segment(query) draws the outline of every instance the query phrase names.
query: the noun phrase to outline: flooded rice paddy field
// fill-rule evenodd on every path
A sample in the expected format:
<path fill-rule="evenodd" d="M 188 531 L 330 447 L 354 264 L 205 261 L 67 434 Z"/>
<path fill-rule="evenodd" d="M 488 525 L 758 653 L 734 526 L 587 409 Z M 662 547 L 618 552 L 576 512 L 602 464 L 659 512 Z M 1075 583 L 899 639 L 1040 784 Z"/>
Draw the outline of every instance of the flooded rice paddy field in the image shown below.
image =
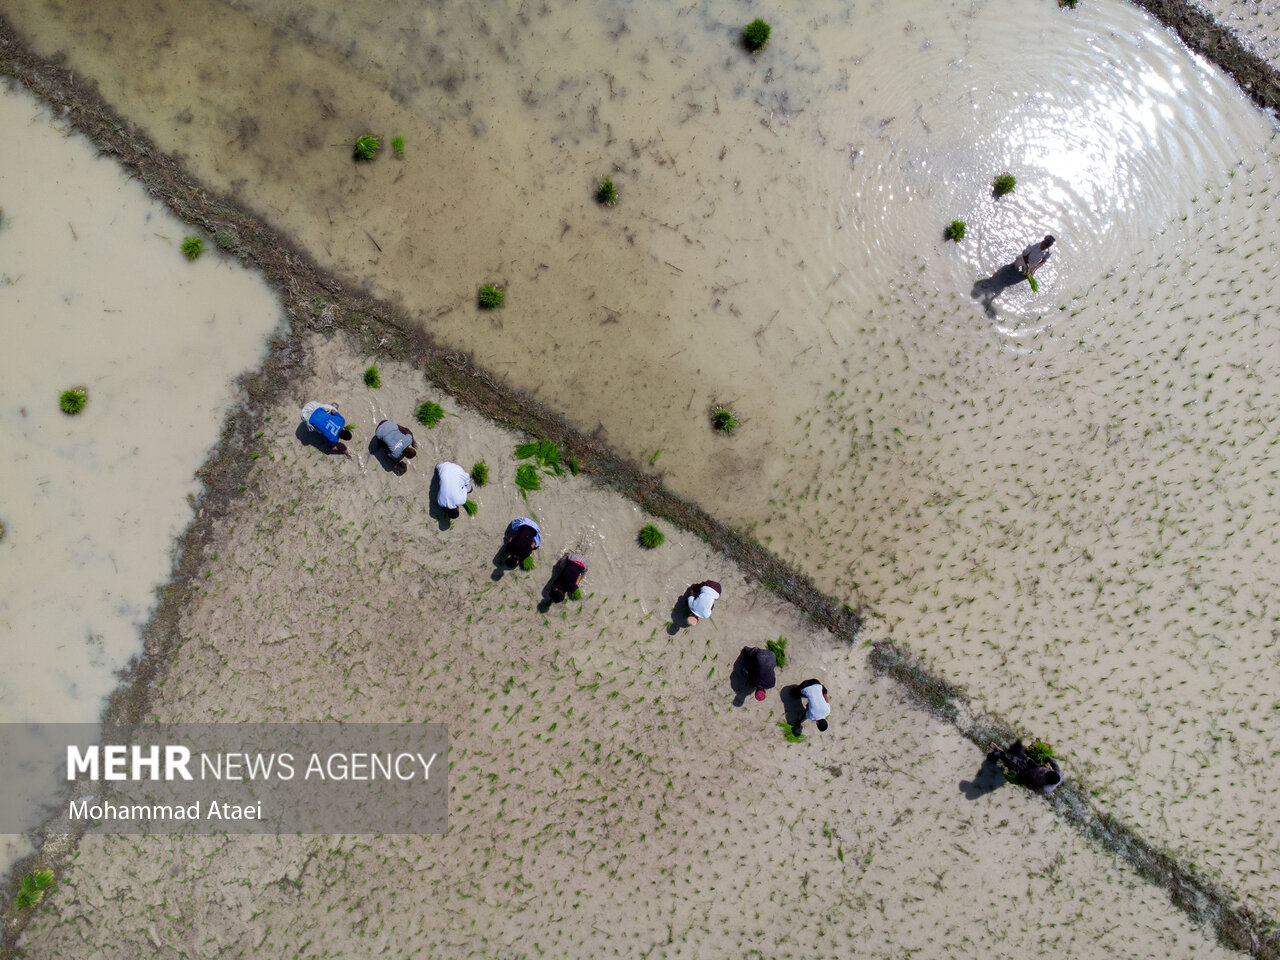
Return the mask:
<path fill-rule="evenodd" d="M 182 643 L 151 706 L 157 718 L 174 721 L 449 718 L 449 831 L 445 836 L 84 837 L 55 897 L 34 916 L 20 944 L 26 955 L 45 957 L 366 956 L 585 957 L 1020 956 L 1050 952 L 1075 958 L 1223 958 L 1238 955 L 1207 939 L 1163 892 L 1087 840 L 1040 799 L 982 772 L 983 752 L 946 724 L 904 702 L 898 687 L 831 643 L 829 635 L 693 537 L 670 528 L 660 549 L 640 550 L 634 532 L 646 519 L 631 502 L 580 477 L 549 478 L 525 500 L 514 482 L 516 437 L 424 387 L 419 371 L 385 362 L 377 391 L 360 383 L 366 360 L 341 338 L 311 341 L 313 370 L 296 388 L 299 396 L 338 396 L 356 428 L 351 457 L 329 456 L 296 438 L 297 405 L 286 402 L 271 410 L 245 494 L 211 536 L 212 558 L 178 627 Z M 782 636 L 789 640 L 780 686 L 821 674 L 842 714 L 824 734 L 807 725 L 804 744 L 785 742 L 779 693 L 735 707 L 729 674 L 742 645 Z M 416 429 L 421 454 L 402 478 L 365 453 L 376 420 L 428 398 L 450 414 L 434 429 Z M 447 524 L 431 514 L 427 494 L 434 461 L 489 464 L 490 481 L 472 493 L 479 512 Z M 493 553 L 511 516 L 537 515 L 545 538 L 534 570 L 494 574 Z M 668 624 L 672 604 L 689 582 L 713 576 L 726 587 L 711 619 L 674 635 Z M 542 610 L 540 596 L 556 558 L 568 548 L 589 558 L 583 600 Z"/>
<path fill-rule="evenodd" d="M 1122 3 L 1088 3 L 1069 13 L 1047 3 L 809 3 L 774 12 L 714 4 L 279 4 L 77 3 L 12 0 L 7 15 L 37 48 L 98 79 L 106 97 L 211 185 L 232 191 L 333 269 L 400 303 L 429 330 L 635 457 L 718 516 L 750 528 L 835 593 L 876 611 L 869 630 L 912 646 L 991 709 L 1053 741 L 1121 817 L 1271 911 L 1279 907 L 1280 860 L 1265 779 L 1280 732 L 1270 678 L 1277 575 L 1272 360 L 1276 355 L 1275 130 L 1220 74 L 1185 53 L 1159 25 Z M 1023 283 L 1002 290 L 1000 268 L 1046 231 L 1059 238 L 1036 295 Z M 406 155 L 354 165 L 349 143 L 364 131 L 406 138 Z M 770 47 L 751 58 L 734 41 L 743 21 L 760 12 L 774 22 Z M 714 402 L 730 402 L 743 424 L 731 439 L 711 434 L 707 413 Z M 504 285 L 508 304 L 491 316 L 475 310 L 475 288 L 487 281 Z M 593 185 L 611 172 L 623 198 L 613 210 L 594 205 Z M 1019 178 L 1013 195 L 993 201 L 989 179 L 1007 169 Z M 944 243 L 941 229 L 957 216 L 969 224 L 963 244 Z"/>
<path fill-rule="evenodd" d="M 8 667 L 0 679 L 0 722 L 89 722 L 97 720 L 125 665 L 140 652 L 139 632 L 171 567 L 173 538 L 192 520 L 189 498 L 200 489 L 194 475 L 218 437 L 238 373 L 260 363 L 267 335 L 280 321 L 279 301 L 262 280 L 213 252 L 189 263 L 179 246 L 189 231 L 79 135 L 71 135 L 27 91 L 0 89 L 0 124 L 16 146 L 0 156 L 0 308 L 6 345 L 0 360 L 0 428 L 6 452 L 0 467 L 0 567 L 0 650 Z M 89 402 L 76 417 L 61 413 L 58 396 L 65 388 L 86 387 Z M 36 796 L 47 783 L 30 782 Z"/>

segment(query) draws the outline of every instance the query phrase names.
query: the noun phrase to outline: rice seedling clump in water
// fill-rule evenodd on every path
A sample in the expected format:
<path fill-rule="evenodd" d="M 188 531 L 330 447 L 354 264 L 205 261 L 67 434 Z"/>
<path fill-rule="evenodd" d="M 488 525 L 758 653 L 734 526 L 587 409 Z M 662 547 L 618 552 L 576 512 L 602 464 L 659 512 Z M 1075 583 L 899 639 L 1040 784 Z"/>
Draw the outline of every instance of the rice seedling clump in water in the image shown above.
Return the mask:
<path fill-rule="evenodd" d="M 777 641 L 770 640 L 766 642 L 766 648 L 775 654 L 776 666 L 780 669 L 786 666 L 787 659 L 786 652 L 787 640 L 780 636 Z"/>
<path fill-rule="evenodd" d="M 416 417 L 421 424 L 429 427 L 433 427 L 439 423 L 445 417 L 445 412 L 439 404 L 431 401 L 425 401 L 416 409 Z"/>
<path fill-rule="evenodd" d="M 370 134 L 365 134 L 356 139 L 354 143 L 353 156 L 356 161 L 371 161 L 378 151 L 380 146 L 378 138 Z"/>
<path fill-rule="evenodd" d="M 52 870 L 45 869 L 35 871 L 27 875 L 22 879 L 19 892 L 15 898 L 14 905 L 20 909 L 25 909 L 36 905 L 42 901 L 44 896 L 54 885 L 54 875 Z"/>
<path fill-rule="evenodd" d="M 771 33 L 771 27 L 764 19 L 757 18 L 749 23 L 743 30 L 743 41 L 748 50 L 754 52 L 760 50 L 768 43 Z"/>
<path fill-rule="evenodd" d="M 570 600 L 579 601 L 583 599 L 583 591 L 579 588 L 574 588 L 569 595 Z"/>
<path fill-rule="evenodd" d="M 516 474 L 516 484 L 520 488 L 522 495 L 527 495 L 527 492 L 540 490 L 540 477 L 536 465 L 529 463 L 519 465 Z"/>
<path fill-rule="evenodd" d="M 956 219 L 952 221 L 945 230 L 945 239 L 958 242 L 964 239 L 966 232 L 966 225 L 964 221 Z"/>
<path fill-rule="evenodd" d="M 605 206 L 613 206 L 618 202 L 619 196 L 618 192 L 610 176 L 606 177 L 600 184 L 597 190 L 596 198 L 599 203 Z"/>
<path fill-rule="evenodd" d="M 469 516 L 475 516 L 478 511 L 478 504 L 474 501 L 469 499 L 464 502 L 464 509 Z"/>
<path fill-rule="evenodd" d="M 502 306 L 503 302 L 503 293 L 501 289 L 495 285 L 491 284 L 487 284 L 480 287 L 478 298 L 479 306 L 483 309 L 489 310 Z"/>
<path fill-rule="evenodd" d="M 483 486 L 488 482 L 489 476 L 489 469 L 486 463 L 482 461 L 474 464 L 470 472 L 473 481 L 476 486 Z"/>
<path fill-rule="evenodd" d="M 664 535 L 654 524 L 648 524 L 639 531 L 638 540 L 641 546 L 647 549 L 653 549 L 662 544 L 666 540 Z"/>
<path fill-rule="evenodd" d="M 380 373 L 376 365 L 371 365 L 364 370 L 363 379 L 366 386 L 373 389 L 378 389 L 381 385 Z"/>
<path fill-rule="evenodd" d="M 181 247 L 182 251 L 187 258 L 191 260 L 198 258 L 203 251 L 203 241 L 201 237 L 197 236 L 189 236 L 183 240 Z"/>
<path fill-rule="evenodd" d="M 521 569 L 527 571 L 534 569 L 535 565 L 534 557 L 530 555 L 523 558 L 520 564 Z"/>
<path fill-rule="evenodd" d="M 714 429 L 730 434 L 734 431 L 738 425 L 737 417 L 727 408 L 720 407 L 714 410 L 712 416 L 712 422 Z"/>
<path fill-rule="evenodd" d="M 1016 178 L 1011 174 L 1006 172 L 995 177 L 992 182 L 993 195 L 997 198 L 1002 197 L 1012 192 L 1016 185 Z"/>
<path fill-rule="evenodd" d="M 403 136 L 395 136 L 392 142 L 394 154 L 398 157 L 403 157 L 405 146 L 405 142 Z"/>
<path fill-rule="evenodd" d="M 87 404 L 87 389 L 83 387 L 76 387 L 62 391 L 60 398 L 60 408 L 65 414 L 74 415 L 80 413 Z"/>

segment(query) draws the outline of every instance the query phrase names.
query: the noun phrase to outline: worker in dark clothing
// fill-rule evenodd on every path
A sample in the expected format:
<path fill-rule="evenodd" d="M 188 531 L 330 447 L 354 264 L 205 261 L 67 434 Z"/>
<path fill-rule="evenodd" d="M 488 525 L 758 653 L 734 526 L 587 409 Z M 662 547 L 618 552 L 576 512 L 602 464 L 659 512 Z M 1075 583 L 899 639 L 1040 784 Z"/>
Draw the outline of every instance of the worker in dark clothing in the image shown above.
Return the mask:
<path fill-rule="evenodd" d="M 1017 741 L 1008 751 L 993 746 L 989 758 L 1003 765 L 1009 773 L 1012 780 L 1043 796 L 1050 796 L 1063 781 L 1061 769 L 1055 758 L 1050 755 L 1038 761 L 1030 756 L 1021 741 Z"/>
<path fill-rule="evenodd" d="M 755 689 L 755 699 L 760 702 L 766 699 L 766 691 L 772 689 L 776 684 L 776 656 L 772 651 L 762 648 L 748 647 L 743 649 L 742 654 L 745 666 L 747 680 Z"/>

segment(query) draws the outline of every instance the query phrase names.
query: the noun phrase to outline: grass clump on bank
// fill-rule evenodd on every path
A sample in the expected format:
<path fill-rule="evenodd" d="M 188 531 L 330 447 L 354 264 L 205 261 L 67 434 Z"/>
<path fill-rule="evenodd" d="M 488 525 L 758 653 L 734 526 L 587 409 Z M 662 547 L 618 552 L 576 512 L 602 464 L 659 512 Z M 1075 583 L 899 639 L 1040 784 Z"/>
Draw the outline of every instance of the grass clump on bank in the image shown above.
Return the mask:
<path fill-rule="evenodd" d="M 403 158 L 405 146 L 405 142 L 403 136 L 397 136 L 393 138 L 392 143 L 394 153 L 397 158 Z"/>
<path fill-rule="evenodd" d="M 962 241 L 965 237 L 967 229 L 966 223 L 962 220 L 957 219 L 952 221 L 947 227 L 944 232 L 944 239 L 957 242 Z"/>
<path fill-rule="evenodd" d="M 70 415 L 79 414 L 87 404 L 87 389 L 83 387 L 75 387 L 63 391 L 60 395 L 59 404 L 63 413 Z"/>
<path fill-rule="evenodd" d="M 771 33 L 771 27 L 764 19 L 756 18 L 743 28 L 742 39 L 745 46 L 750 52 L 755 52 L 761 49 L 768 43 Z"/>
<path fill-rule="evenodd" d="M 1016 186 L 1016 179 L 1012 174 L 1005 172 L 995 177 L 992 182 L 992 190 L 994 197 L 999 198 L 1013 192 Z"/>
<path fill-rule="evenodd" d="M 613 206 L 619 201 L 619 194 L 610 176 L 606 177 L 599 185 L 596 192 L 596 198 L 599 203 L 604 206 Z"/>
<path fill-rule="evenodd" d="M 372 389 L 380 388 L 382 384 L 380 373 L 376 365 L 370 365 L 365 370 L 363 376 L 363 381 L 366 386 Z"/>
<path fill-rule="evenodd" d="M 19 891 L 14 901 L 15 906 L 20 909 L 26 909 L 34 906 L 41 902 L 44 896 L 54 885 L 54 874 L 52 870 L 44 869 L 27 874 L 22 880 Z"/>
<path fill-rule="evenodd" d="M 482 461 L 474 464 L 470 472 L 470 475 L 476 487 L 484 486 L 488 482 L 489 476 L 489 469 L 486 463 Z"/>
<path fill-rule="evenodd" d="M 653 524 L 647 524 L 638 532 L 638 541 L 641 546 L 647 549 L 652 549 L 661 545 L 665 540 L 665 536 L 660 529 Z"/>
<path fill-rule="evenodd" d="M 415 414 L 418 422 L 428 427 L 433 427 L 443 420 L 445 412 L 441 405 L 431 401 L 425 401 L 417 407 Z"/>
<path fill-rule="evenodd" d="M 481 287 L 478 294 L 478 303 L 481 309 L 490 310 L 502 306 L 504 298 L 503 291 L 498 286 L 491 284 L 486 284 Z"/>
<path fill-rule="evenodd" d="M 723 432 L 731 435 L 738 425 L 738 420 L 732 411 L 725 407 L 720 407 L 713 410 L 712 415 L 712 425 L 715 430 Z"/>
<path fill-rule="evenodd" d="M 354 141 L 353 158 L 357 161 L 369 161 L 373 160 L 380 147 L 380 140 L 372 134 L 366 134 L 359 137 Z"/>
<path fill-rule="evenodd" d="M 181 248 L 184 255 L 190 260 L 194 260 L 200 256 L 203 251 L 203 239 L 198 236 L 189 236 L 182 241 Z"/>

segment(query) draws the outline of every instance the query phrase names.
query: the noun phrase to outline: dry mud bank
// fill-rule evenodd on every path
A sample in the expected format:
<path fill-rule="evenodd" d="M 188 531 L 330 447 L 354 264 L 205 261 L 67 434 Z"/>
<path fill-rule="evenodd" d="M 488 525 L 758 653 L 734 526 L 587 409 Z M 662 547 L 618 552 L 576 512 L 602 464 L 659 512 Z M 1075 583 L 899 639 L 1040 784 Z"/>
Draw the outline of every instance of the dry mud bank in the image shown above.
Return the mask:
<path fill-rule="evenodd" d="M 866 956 L 1059 953 L 1076 957 L 1226 957 L 1153 887 L 1087 843 L 1043 802 L 1005 785 L 970 800 L 963 791 L 981 767 L 982 753 L 948 726 L 903 702 L 896 685 L 867 673 L 862 661 L 698 541 L 669 528 L 666 545 L 646 553 L 634 541 L 644 517 L 629 501 L 578 478 L 548 479 L 525 502 L 514 485 L 513 435 L 429 392 L 416 370 L 383 363 L 383 388 L 371 392 L 359 382 L 366 360 L 338 341 L 312 340 L 314 369 L 266 421 L 242 498 L 214 530 L 210 560 L 177 627 L 181 642 L 149 710 L 164 720 L 447 720 L 450 726 L 450 831 L 444 837 L 84 838 L 53 899 L 35 915 L 19 946 L 30 956 L 599 956 Z M 786 635 L 792 659 L 780 683 L 818 673 L 833 692 L 836 711 L 830 731 L 794 745 L 781 738 L 779 696 L 735 708 L 728 673 L 741 646 Z M 451 413 L 436 429 L 417 429 L 421 458 L 400 478 L 363 452 L 374 424 L 432 397 Z M 480 512 L 444 527 L 427 509 L 431 464 L 439 457 L 491 465 L 492 481 L 474 494 Z M 317 396 L 339 401 L 357 428 L 352 458 L 329 456 L 295 438 L 298 404 Z M 492 555 L 511 516 L 535 513 L 545 532 L 536 570 L 493 577 Z M 591 562 L 583 600 L 540 612 L 540 592 L 555 557 L 568 547 L 585 551 Z M 711 575 L 727 588 L 712 620 L 672 636 L 667 629 L 672 603 L 689 581 Z"/>
<path fill-rule="evenodd" d="M 338 272 L 400 301 L 430 331 L 475 353 L 504 383 L 530 391 L 644 463 L 654 452 L 671 485 L 774 545 L 833 593 L 881 613 L 872 635 L 911 645 L 1020 726 L 1069 745 L 1073 763 L 1128 821 L 1266 908 L 1275 907 L 1277 868 L 1268 783 L 1278 730 L 1259 668 L 1270 658 L 1269 584 L 1277 582 L 1268 427 L 1276 402 L 1263 371 L 1274 351 L 1274 272 L 1263 254 L 1278 241 L 1270 207 L 1276 161 L 1266 125 L 1227 82 L 1115 3 L 1027 22 L 1012 5 L 873 7 L 855 51 L 838 49 L 854 23 L 846 7 L 779 24 L 769 56 L 747 60 L 733 44 L 737 13 L 656 6 L 622 19 L 615 8 L 435 8 L 404 20 L 409 9 L 353 4 L 286 15 L 276 6 L 64 5 L 11 3 L 10 14 L 37 46 L 102 82 L 103 92 L 210 184 L 232 190 Z M 1042 300 L 1018 286 L 982 309 L 980 283 L 1047 222 L 1063 236 Z M 407 159 L 352 166 L 349 139 L 365 129 L 408 139 Z M 992 157 L 1017 157 L 1024 187 L 1000 207 L 986 196 Z M 734 400 L 746 424 L 731 443 L 705 429 L 711 399 Z M 606 214 L 589 203 L 593 179 L 612 168 L 624 194 L 623 206 Z M 473 310 L 474 285 L 488 279 L 506 283 L 509 306 L 489 317 Z M 972 210 L 973 243 L 944 247 L 936 233 L 959 210 Z M 997 54 L 1049 92 L 1034 96 L 990 70 Z M 930 77 L 954 96 L 921 93 L 902 76 Z M 1045 66 L 1048 55 L 1097 67 L 1095 72 Z M 799 53 L 780 40 L 812 34 Z M 1142 64 L 1140 81 L 1118 66 Z"/>

